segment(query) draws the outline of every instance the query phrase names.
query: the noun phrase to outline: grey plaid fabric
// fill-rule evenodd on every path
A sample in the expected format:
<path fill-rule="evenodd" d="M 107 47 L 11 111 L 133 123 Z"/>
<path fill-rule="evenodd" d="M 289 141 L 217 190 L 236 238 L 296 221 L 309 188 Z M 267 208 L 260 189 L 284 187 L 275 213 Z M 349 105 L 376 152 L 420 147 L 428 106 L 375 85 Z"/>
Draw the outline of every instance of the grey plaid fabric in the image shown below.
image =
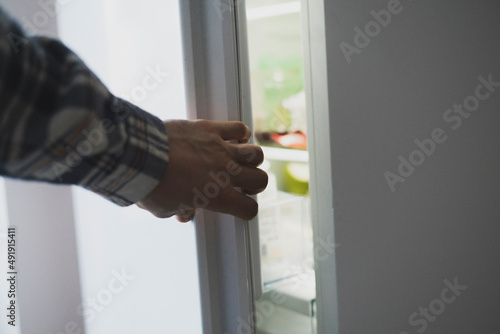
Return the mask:
<path fill-rule="evenodd" d="M 160 119 L 121 99 L 114 97 L 78 57 L 57 40 L 45 37 L 26 37 L 18 25 L 0 7 L 0 174 L 9 177 L 55 183 L 80 185 L 122 206 L 129 205 L 142 199 L 156 186 L 166 170 L 168 162 L 168 141 L 164 124 Z"/>

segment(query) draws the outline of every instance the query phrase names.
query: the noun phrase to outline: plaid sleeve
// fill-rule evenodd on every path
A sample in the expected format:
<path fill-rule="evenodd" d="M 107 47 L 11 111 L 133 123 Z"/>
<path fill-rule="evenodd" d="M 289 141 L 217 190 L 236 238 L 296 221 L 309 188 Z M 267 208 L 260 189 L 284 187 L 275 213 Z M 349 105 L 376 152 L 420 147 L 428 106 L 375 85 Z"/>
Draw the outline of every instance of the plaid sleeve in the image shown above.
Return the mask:
<path fill-rule="evenodd" d="M 26 37 L 16 23 L 0 8 L 0 175 L 29 180 L 37 180 L 55 183 L 80 185 L 122 206 L 129 205 L 142 199 L 154 189 L 165 172 L 168 162 L 168 144 L 165 126 L 160 119 L 121 99 L 114 97 L 80 59 L 59 41 L 44 37 Z"/>

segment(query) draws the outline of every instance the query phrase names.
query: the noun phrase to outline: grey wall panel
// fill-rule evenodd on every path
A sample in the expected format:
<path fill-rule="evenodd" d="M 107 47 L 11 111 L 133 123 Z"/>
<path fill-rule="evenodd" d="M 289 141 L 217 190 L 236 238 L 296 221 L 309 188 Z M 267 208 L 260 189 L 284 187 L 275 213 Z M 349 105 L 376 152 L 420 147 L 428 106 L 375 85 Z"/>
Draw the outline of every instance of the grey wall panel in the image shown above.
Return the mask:
<path fill-rule="evenodd" d="M 333 177 L 336 241 L 342 245 L 337 250 L 337 268 L 340 333 L 500 333 L 500 323 L 500 125 L 500 2 L 491 0 L 393 1 L 349 1 L 325 0 Z M 441 143 L 434 142 L 435 148 L 427 141 L 427 155 L 414 141 L 432 138 L 433 130 Z M 456 278 L 459 285 L 468 286 L 453 298 L 450 288 L 440 295 Z M 392 190 L 383 174 L 388 171 L 400 176 Z M 469 112 L 446 111 L 465 102 L 475 111 Z M 393 10 L 390 21 L 384 16 L 377 21 L 374 14 L 389 8 Z M 406 160 L 412 159 L 417 166 L 398 169 L 401 157 Z M 489 75 L 499 86 L 484 85 L 479 77 L 488 79 Z M 370 29 L 364 36 L 354 31 Z"/>

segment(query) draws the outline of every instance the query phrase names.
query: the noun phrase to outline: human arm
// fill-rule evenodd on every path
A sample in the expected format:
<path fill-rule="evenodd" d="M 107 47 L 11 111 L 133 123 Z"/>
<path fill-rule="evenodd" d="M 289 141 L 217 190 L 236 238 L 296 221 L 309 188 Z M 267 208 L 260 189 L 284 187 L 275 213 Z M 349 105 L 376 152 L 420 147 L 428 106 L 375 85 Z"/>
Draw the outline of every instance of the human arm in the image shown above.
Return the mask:
<path fill-rule="evenodd" d="M 57 40 L 45 37 L 28 37 L 0 8 L 0 174 L 17 178 L 67 184 L 76 184 L 91 190 L 120 205 L 129 205 L 138 201 L 152 190 L 164 173 L 168 162 L 168 146 L 167 135 L 162 121 L 125 101 L 114 97 L 78 57 Z"/>
<path fill-rule="evenodd" d="M 190 155 L 179 155 L 173 168 L 167 168 L 170 155 L 167 133 L 176 131 L 177 126 L 167 130 L 169 122 L 164 123 L 154 116 L 127 102 L 113 96 L 80 59 L 57 40 L 43 37 L 26 37 L 18 27 L 0 10 L 0 174 L 16 178 L 79 185 L 97 193 L 118 204 L 124 206 L 144 200 L 141 205 L 148 208 L 152 198 L 158 197 L 159 189 L 165 194 L 169 192 L 171 175 L 165 183 L 166 175 L 176 174 L 174 166 L 184 166 L 176 170 L 191 169 L 196 175 L 210 172 L 205 166 L 189 165 Z M 163 217 L 167 211 L 175 215 L 175 210 L 166 210 L 179 196 L 189 201 L 182 208 L 190 205 L 188 195 L 182 197 L 182 191 L 191 192 L 192 188 L 180 189 L 173 185 L 176 197 L 162 195 Z M 222 208 L 210 205 L 205 207 L 239 215 L 241 211 L 232 209 L 241 202 L 234 203 L 231 196 Z M 212 140 L 223 146 L 233 145 L 215 136 L 209 136 L 208 144 Z M 187 128 L 201 130 L 198 122 L 188 122 Z M 254 162 L 249 162 L 249 175 L 255 174 Z M 235 126 L 231 123 L 220 123 L 220 127 Z M 175 146 L 182 146 L 182 139 L 176 141 Z M 248 205 L 250 199 L 238 197 Z M 259 151 L 256 147 L 246 147 L 252 151 Z M 260 172 L 260 185 L 265 176 Z M 201 182 L 203 178 L 189 178 Z M 196 184 L 200 188 L 204 188 L 204 184 Z M 257 191 L 247 187 L 250 193 Z"/>

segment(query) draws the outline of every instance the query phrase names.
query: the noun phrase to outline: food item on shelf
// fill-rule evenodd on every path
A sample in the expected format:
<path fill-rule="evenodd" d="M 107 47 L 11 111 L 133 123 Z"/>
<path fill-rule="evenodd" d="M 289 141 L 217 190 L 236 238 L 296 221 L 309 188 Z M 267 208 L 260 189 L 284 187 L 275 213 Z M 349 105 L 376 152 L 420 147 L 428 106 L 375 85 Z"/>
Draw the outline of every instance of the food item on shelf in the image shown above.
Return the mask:
<path fill-rule="evenodd" d="M 301 130 L 305 131 L 305 98 L 300 97 L 303 92 L 302 61 L 302 56 L 281 55 L 281 56 L 265 54 L 261 56 L 252 69 L 252 102 L 254 110 L 254 118 L 256 129 L 263 131 L 277 132 L 280 133 L 291 131 Z"/>
<path fill-rule="evenodd" d="M 271 134 L 271 138 L 276 142 L 282 146 L 288 148 L 293 148 L 297 149 L 306 150 L 307 146 L 306 135 L 298 130 L 297 132 L 282 134 Z"/>
<path fill-rule="evenodd" d="M 288 192 L 299 195 L 307 195 L 309 191 L 308 187 L 309 185 L 309 169 L 308 164 L 304 163 L 300 163 L 290 162 L 285 165 L 285 170 L 284 174 L 286 190 Z"/>
<path fill-rule="evenodd" d="M 295 132 L 286 133 L 268 132 L 256 132 L 255 136 L 259 144 L 264 146 L 277 147 L 298 149 L 303 150 L 307 150 L 307 138 L 305 134 L 299 130 Z"/>

